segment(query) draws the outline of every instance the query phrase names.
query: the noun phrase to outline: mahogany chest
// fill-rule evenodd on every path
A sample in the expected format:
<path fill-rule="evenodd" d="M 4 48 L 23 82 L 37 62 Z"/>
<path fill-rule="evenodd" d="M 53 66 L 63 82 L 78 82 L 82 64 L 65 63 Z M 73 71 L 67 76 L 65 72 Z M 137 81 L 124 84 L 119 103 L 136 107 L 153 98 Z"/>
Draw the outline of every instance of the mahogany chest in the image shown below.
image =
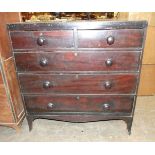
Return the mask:
<path fill-rule="evenodd" d="M 144 46 L 147 23 L 146 21 L 75 21 L 73 22 L 62 22 L 40 23 L 32 23 L 8 24 L 8 28 L 16 65 L 16 69 L 20 85 L 21 94 L 23 95 L 25 104 L 27 118 L 30 131 L 32 128 L 32 123 L 34 119 L 45 118 L 49 119 L 73 122 L 83 122 L 107 120 L 124 120 L 127 124 L 127 128 L 130 135 L 133 118 L 140 75 L 142 57 Z"/>

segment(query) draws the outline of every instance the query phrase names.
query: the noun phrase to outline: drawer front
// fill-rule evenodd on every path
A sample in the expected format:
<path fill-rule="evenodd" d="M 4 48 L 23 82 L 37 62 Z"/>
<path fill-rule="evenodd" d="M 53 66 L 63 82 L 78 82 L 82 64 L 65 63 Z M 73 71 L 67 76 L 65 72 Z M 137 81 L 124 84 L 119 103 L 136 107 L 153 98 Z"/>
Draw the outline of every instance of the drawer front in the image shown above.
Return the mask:
<path fill-rule="evenodd" d="M 48 53 L 44 52 L 38 53 L 14 53 L 16 62 L 17 70 L 22 72 L 23 71 L 137 71 L 138 69 L 139 60 L 140 56 L 140 52 L 121 52 L 117 51 L 111 52 L 108 51 L 104 52 L 98 51 L 100 52 L 73 52 L 69 51 L 71 52 L 60 52 Z"/>
<path fill-rule="evenodd" d="M 78 47 L 81 48 L 134 48 L 138 47 L 138 48 L 142 47 L 143 40 L 143 36 L 144 34 L 143 29 L 123 29 L 121 30 L 79 30 L 78 33 Z"/>
<path fill-rule="evenodd" d="M 73 35 L 73 31 L 71 30 L 58 30 L 60 31 L 54 30 L 56 31 L 38 32 L 31 32 L 33 31 L 25 32 L 20 31 L 16 32 L 10 32 L 11 39 L 12 41 L 12 45 L 14 49 L 37 49 L 60 48 L 72 48 L 74 45 Z"/>
<path fill-rule="evenodd" d="M 136 84 L 137 80 L 137 74 L 125 74 L 113 75 L 109 74 L 105 75 L 82 75 L 74 74 L 62 75 L 36 74 L 19 74 L 19 78 L 21 86 L 21 91 L 24 93 L 61 93 L 78 94 L 82 93 L 89 94 L 97 94 L 120 93 L 127 94 L 134 93 L 135 91 Z"/>
<path fill-rule="evenodd" d="M 125 112 L 129 113 L 132 111 L 132 107 L 134 99 L 134 96 L 53 96 L 44 95 L 40 96 L 24 96 L 25 100 L 26 107 L 28 112 Z"/>

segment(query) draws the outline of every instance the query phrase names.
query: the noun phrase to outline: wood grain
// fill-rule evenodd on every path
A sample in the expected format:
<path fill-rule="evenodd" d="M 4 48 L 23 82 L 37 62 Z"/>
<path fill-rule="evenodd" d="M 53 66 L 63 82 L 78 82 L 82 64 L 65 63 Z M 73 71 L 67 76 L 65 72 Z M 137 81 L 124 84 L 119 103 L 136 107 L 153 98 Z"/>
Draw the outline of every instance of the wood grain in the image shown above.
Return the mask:
<path fill-rule="evenodd" d="M 124 51 L 123 52 L 117 51 L 109 52 L 111 51 L 104 51 L 106 52 L 98 51 L 85 52 L 79 51 L 67 51 L 65 52 L 60 52 L 48 53 L 44 52 L 38 53 L 16 53 L 14 54 L 17 68 L 17 71 L 21 72 L 30 71 L 138 71 L 139 67 L 140 52 L 136 52 Z M 47 59 L 48 63 L 45 67 L 40 64 L 42 59 Z M 109 59 L 113 61 L 111 66 L 107 66 L 105 62 Z"/>
<path fill-rule="evenodd" d="M 68 112 L 66 111 L 75 112 L 108 112 L 106 113 L 113 112 L 126 112 L 130 113 L 132 109 L 132 105 L 134 98 L 134 96 L 58 96 L 60 95 L 54 96 L 46 95 L 42 95 L 40 96 L 24 96 L 25 102 L 27 109 L 27 111 L 31 113 L 32 112 Z M 110 105 L 109 109 L 105 109 L 104 106 L 105 103 Z M 48 107 L 49 102 L 53 104 L 53 107 L 51 108 Z"/>
<path fill-rule="evenodd" d="M 18 22 L 20 21 L 20 13 L 16 12 L 1 12 L 0 15 L 0 33 L 1 31 L 0 40 L 0 65 L 1 69 L 0 72 L 1 72 L 3 76 L 3 80 L 0 89 L 0 125 L 2 125 L 17 129 L 20 126 L 23 119 L 25 115 L 24 114 L 24 110 L 22 106 L 20 105 L 22 104 L 21 97 L 19 90 L 19 86 L 17 83 L 17 78 L 15 68 L 15 64 L 12 62 L 14 61 L 13 57 L 11 44 L 9 36 L 9 33 L 7 29 L 7 23 Z M 2 88 L 3 86 L 3 90 Z"/>
<path fill-rule="evenodd" d="M 78 33 L 78 47 L 81 48 L 129 48 L 142 47 L 143 37 L 144 32 L 143 31 L 142 29 L 134 29 L 130 30 L 126 29 L 124 30 L 79 30 Z M 107 43 L 107 39 L 110 35 L 111 36 L 115 38 L 114 44 L 110 45 Z"/>
<path fill-rule="evenodd" d="M 23 103 L 19 88 L 19 84 L 17 79 L 15 67 L 14 60 L 15 59 L 11 58 L 5 61 L 4 62 L 4 67 L 6 78 L 8 84 L 9 90 L 8 90 L 10 94 L 12 102 L 15 112 L 17 119 L 21 119 L 19 118 L 18 117 L 23 110 L 24 110 Z"/>
<path fill-rule="evenodd" d="M 74 46 L 73 37 L 73 31 L 71 30 L 62 30 L 58 31 L 54 30 L 56 31 L 39 32 L 35 32 L 31 31 L 27 32 L 22 31 L 14 32 L 10 32 L 11 39 L 12 41 L 12 45 L 14 49 L 42 49 L 47 48 L 45 49 L 52 48 L 72 48 Z M 37 40 L 40 36 L 44 37 L 45 40 L 45 44 L 41 46 L 37 44 Z"/>
<path fill-rule="evenodd" d="M 34 119 L 43 118 L 75 122 L 83 122 L 104 120 L 117 119 L 123 119 L 127 124 L 127 128 L 130 134 L 131 130 L 133 116 L 132 112 L 134 111 L 132 104 L 135 104 L 134 95 L 136 96 L 136 90 L 139 79 L 140 60 L 144 45 L 145 33 L 147 25 L 147 21 L 135 22 L 85 22 L 62 22 L 15 24 L 9 24 L 8 28 L 10 31 L 17 69 L 19 79 L 21 88 L 21 92 L 25 97 L 27 113 L 27 118 L 30 131 L 32 128 L 32 123 Z M 113 61 L 112 66 L 107 67 L 104 62 L 111 57 Z M 39 65 L 42 58 L 46 58 L 48 63 L 44 67 Z M 105 102 L 110 105 L 110 112 L 105 111 Z M 107 37 L 112 37 L 108 40 L 114 40 L 114 43 L 107 43 Z M 48 102 L 52 102 L 51 109 L 47 108 Z M 110 87 L 108 88 L 104 87 L 106 83 Z M 38 45 L 43 40 L 42 46 Z M 38 41 L 38 37 L 44 37 Z"/>
<path fill-rule="evenodd" d="M 60 75 L 39 74 L 38 74 L 20 74 L 19 77 L 20 82 L 21 86 L 21 91 L 24 93 L 64 93 L 87 94 L 101 94 L 116 93 L 120 94 L 121 93 L 126 94 L 135 93 L 135 89 L 137 80 L 137 74 L 131 74 L 113 75 L 109 74 L 101 75 L 80 75 L 76 74 Z M 106 89 L 104 85 L 106 81 L 111 81 L 112 85 L 111 89 Z M 43 84 L 45 81 L 49 81 L 51 83 L 51 87 L 49 88 L 45 88 L 44 89 Z"/>
<path fill-rule="evenodd" d="M 20 20 L 19 13 L 17 12 L 1 12 L 0 15 L 0 34 L 1 32 L 0 37 L 0 42 L 2 50 L 1 53 L 2 59 L 6 59 L 12 56 L 12 51 L 10 50 L 11 46 L 8 33 L 6 24 L 15 22 L 19 22 Z"/>

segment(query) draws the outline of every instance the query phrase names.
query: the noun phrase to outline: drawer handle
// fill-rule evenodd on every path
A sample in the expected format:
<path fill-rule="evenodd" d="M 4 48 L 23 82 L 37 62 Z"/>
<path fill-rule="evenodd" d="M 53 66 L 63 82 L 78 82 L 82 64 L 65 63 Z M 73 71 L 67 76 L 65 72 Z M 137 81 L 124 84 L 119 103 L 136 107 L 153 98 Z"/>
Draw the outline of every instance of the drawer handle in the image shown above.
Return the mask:
<path fill-rule="evenodd" d="M 105 62 L 106 66 L 112 66 L 113 62 L 112 59 L 107 59 Z"/>
<path fill-rule="evenodd" d="M 109 104 L 111 103 L 104 103 L 103 105 L 103 109 L 106 110 L 110 110 L 111 105 Z"/>
<path fill-rule="evenodd" d="M 76 96 L 76 99 L 79 100 L 80 98 L 80 96 Z"/>
<path fill-rule="evenodd" d="M 41 38 L 40 36 L 37 40 L 37 44 L 40 46 L 44 45 L 45 43 L 45 38 L 41 36 Z"/>
<path fill-rule="evenodd" d="M 43 67 L 48 65 L 48 59 L 44 58 L 41 58 L 40 63 L 41 67 L 42 65 Z"/>
<path fill-rule="evenodd" d="M 112 82 L 111 81 L 107 81 L 104 83 L 104 87 L 107 89 L 111 89 L 112 85 Z"/>
<path fill-rule="evenodd" d="M 114 38 L 113 36 L 109 36 L 107 39 L 107 43 L 110 45 L 114 44 L 115 39 Z"/>
<path fill-rule="evenodd" d="M 54 104 L 52 103 L 48 103 L 47 107 L 51 109 L 52 107 L 53 109 Z"/>
<path fill-rule="evenodd" d="M 52 86 L 50 81 L 44 81 L 43 84 L 43 88 L 46 88 L 44 89 L 49 88 Z"/>

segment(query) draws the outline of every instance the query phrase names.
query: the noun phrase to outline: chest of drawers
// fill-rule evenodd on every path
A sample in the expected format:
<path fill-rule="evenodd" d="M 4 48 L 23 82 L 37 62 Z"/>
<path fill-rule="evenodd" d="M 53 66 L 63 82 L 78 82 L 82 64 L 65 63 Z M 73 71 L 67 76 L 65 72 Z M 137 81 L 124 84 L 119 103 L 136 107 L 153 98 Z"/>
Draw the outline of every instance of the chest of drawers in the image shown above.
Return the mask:
<path fill-rule="evenodd" d="M 8 28 L 13 51 L 16 64 L 16 68 L 22 94 L 24 99 L 28 122 L 30 130 L 32 129 L 32 123 L 34 119 L 44 118 L 56 120 L 75 122 L 83 122 L 107 120 L 124 120 L 127 124 L 127 128 L 130 135 L 133 117 L 140 74 L 140 72 L 142 57 L 144 46 L 147 23 L 144 21 L 128 21 L 124 22 L 120 21 L 108 21 L 104 22 L 94 21 L 75 21 L 73 22 L 62 22 L 38 23 L 8 24 Z"/>

